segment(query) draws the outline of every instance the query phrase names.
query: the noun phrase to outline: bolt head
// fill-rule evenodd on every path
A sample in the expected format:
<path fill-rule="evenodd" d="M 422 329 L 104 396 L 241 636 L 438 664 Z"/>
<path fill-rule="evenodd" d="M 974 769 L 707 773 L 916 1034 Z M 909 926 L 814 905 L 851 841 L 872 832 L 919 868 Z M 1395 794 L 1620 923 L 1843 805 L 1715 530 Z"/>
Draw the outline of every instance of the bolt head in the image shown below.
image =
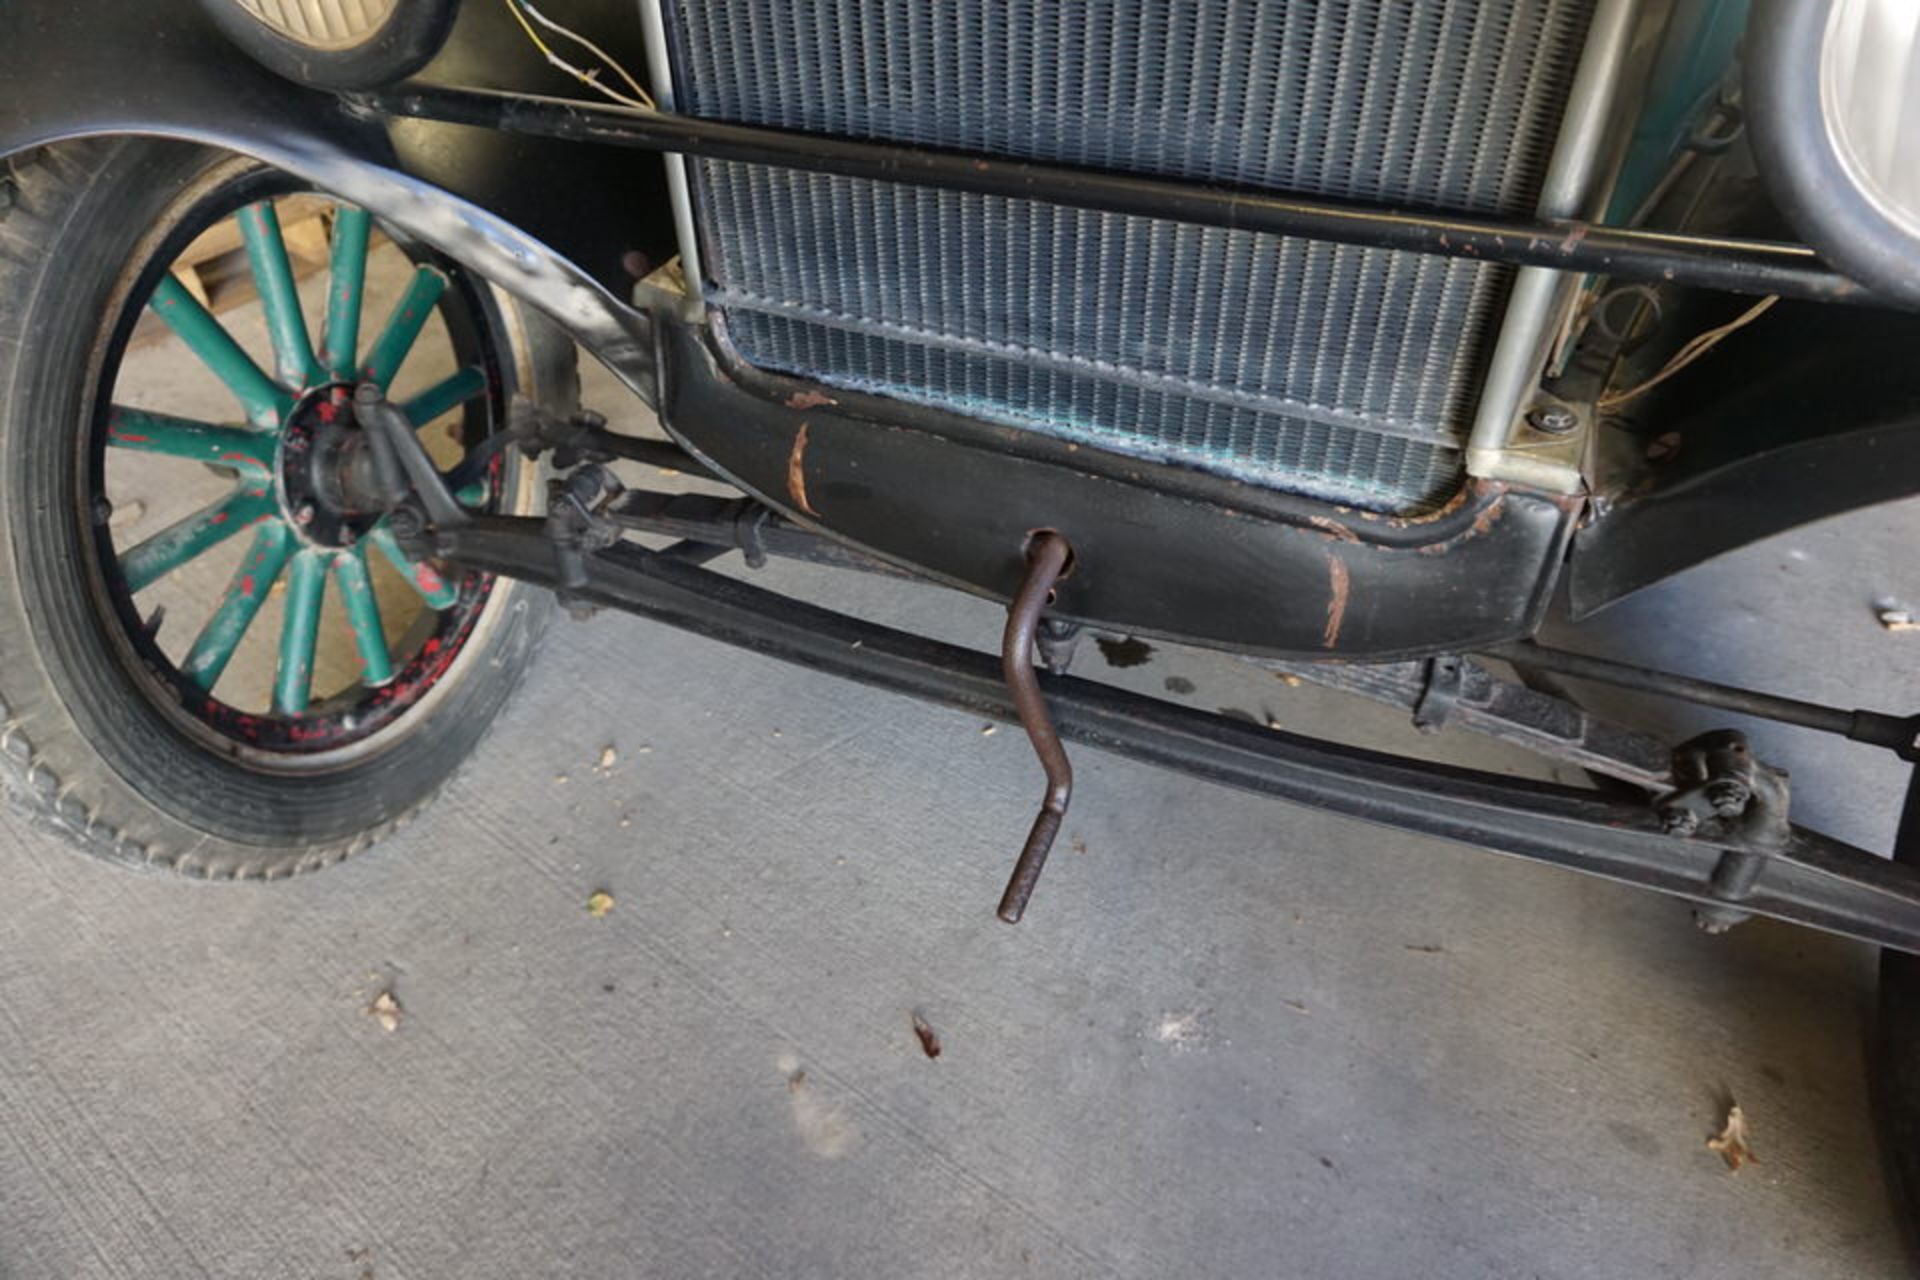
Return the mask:
<path fill-rule="evenodd" d="M 1706 790 L 1706 797 L 1717 815 L 1724 817 L 1737 816 L 1743 812 L 1751 798 L 1751 791 L 1741 783 L 1727 780 L 1710 783 Z"/>
<path fill-rule="evenodd" d="M 1698 829 L 1699 821 L 1697 815 L 1687 809 L 1675 807 L 1663 810 L 1660 815 L 1663 828 L 1667 834 L 1679 836 L 1690 836 Z"/>
<path fill-rule="evenodd" d="M 1534 408 L 1527 416 L 1527 421 L 1535 430 L 1549 434 L 1567 434 L 1579 426 L 1579 417 L 1572 409 L 1556 405 L 1543 405 Z"/>

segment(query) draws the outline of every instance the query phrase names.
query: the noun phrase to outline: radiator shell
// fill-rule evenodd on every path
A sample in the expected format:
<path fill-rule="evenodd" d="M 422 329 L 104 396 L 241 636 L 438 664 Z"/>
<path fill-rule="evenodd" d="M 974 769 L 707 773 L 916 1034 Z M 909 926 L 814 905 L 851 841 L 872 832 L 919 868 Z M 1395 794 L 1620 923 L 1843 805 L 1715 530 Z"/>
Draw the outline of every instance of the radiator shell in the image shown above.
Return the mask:
<path fill-rule="evenodd" d="M 1418 511 L 1458 488 L 1464 435 L 1510 273 L 1488 264 L 1234 232 L 1022 201 L 705 160 L 691 165 L 709 299 L 723 334 L 743 359 L 763 368 L 957 411 L 1136 457 L 1198 467 L 1270 487 L 1380 510 Z M 1593 0 L 1080 0 L 666 0 L 679 106 L 693 114 L 732 121 L 1432 209 L 1524 215 L 1534 207 Z"/>

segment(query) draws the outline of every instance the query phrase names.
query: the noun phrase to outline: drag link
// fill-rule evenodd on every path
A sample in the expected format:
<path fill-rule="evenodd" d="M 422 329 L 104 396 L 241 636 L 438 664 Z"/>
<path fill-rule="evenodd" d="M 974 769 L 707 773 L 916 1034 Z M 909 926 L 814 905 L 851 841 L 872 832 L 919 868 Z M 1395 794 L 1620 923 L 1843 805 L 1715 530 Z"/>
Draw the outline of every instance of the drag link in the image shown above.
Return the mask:
<path fill-rule="evenodd" d="M 1065 537 L 1051 529 L 1033 533 L 1026 548 L 1027 572 L 1009 608 L 1002 649 L 1002 670 L 1020 720 L 1047 776 L 1046 793 L 997 909 L 998 918 L 1010 924 L 1020 922 L 1063 821 L 1071 798 L 1072 768 L 1044 700 L 1035 666 L 1036 638 L 1056 585 L 1070 565 L 1072 550 Z"/>

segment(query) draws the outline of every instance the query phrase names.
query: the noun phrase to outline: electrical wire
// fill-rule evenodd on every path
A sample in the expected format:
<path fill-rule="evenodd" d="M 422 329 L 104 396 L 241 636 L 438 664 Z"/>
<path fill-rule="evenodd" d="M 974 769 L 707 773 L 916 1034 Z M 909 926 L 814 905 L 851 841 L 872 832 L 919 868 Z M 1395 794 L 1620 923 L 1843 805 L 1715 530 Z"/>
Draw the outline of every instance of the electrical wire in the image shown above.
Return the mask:
<path fill-rule="evenodd" d="M 616 60 L 587 38 L 547 17 L 526 0 L 502 0 L 530 41 L 550 64 L 616 103 L 644 110 L 656 110 L 653 99 L 632 75 Z M 601 82 L 598 69 L 585 70 L 558 56 L 528 20 L 530 16 L 541 25 L 587 49 L 622 78 L 632 91 L 630 95 Z"/>
<path fill-rule="evenodd" d="M 1603 396 L 1597 402 L 1596 407 L 1603 412 L 1615 410 L 1657 386 L 1703 356 L 1724 339 L 1759 318 L 1779 300 L 1777 296 L 1767 296 L 1732 321 L 1697 335 L 1680 348 L 1657 373 L 1633 387 Z"/>

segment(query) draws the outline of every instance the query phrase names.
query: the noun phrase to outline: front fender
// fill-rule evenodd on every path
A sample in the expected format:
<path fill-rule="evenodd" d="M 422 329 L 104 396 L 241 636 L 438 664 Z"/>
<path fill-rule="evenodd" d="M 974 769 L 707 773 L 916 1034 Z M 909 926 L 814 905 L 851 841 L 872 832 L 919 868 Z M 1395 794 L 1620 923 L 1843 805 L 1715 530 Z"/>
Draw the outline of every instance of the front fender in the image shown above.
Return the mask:
<path fill-rule="evenodd" d="M 631 253 L 656 262 L 671 252 L 670 220 L 657 161 L 589 145 L 558 144 L 421 121 L 392 122 L 359 114 L 342 98 L 296 86 L 260 68 L 226 41 L 190 0 L 62 0 L 0 7 L 0 157 L 82 136 L 141 135 L 178 139 L 249 155 L 368 209 L 547 314 L 644 395 L 652 360 L 644 319 L 620 297 Z M 550 72 L 500 22 L 495 6 L 469 5 L 436 68 L 499 87 L 553 92 Z"/>

